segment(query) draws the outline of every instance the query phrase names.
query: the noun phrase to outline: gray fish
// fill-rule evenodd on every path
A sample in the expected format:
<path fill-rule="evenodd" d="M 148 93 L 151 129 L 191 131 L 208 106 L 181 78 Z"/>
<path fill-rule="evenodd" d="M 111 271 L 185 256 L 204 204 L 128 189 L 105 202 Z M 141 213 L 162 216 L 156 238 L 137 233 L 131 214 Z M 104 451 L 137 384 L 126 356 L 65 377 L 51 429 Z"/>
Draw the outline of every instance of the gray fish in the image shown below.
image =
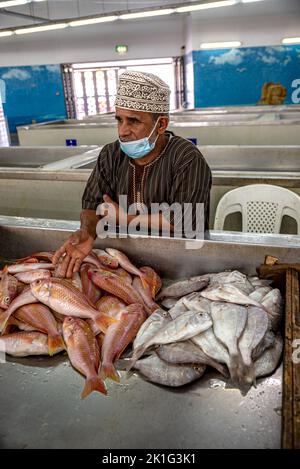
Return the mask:
<path fill-rule="evenodd" d="M 252 293 L 249 294 L 249 297 L 258 302 L 261 303 L 263 299 L 272 289 L 271 287 L 267 286 L 262 286 L 264 287 L 259 287 L 255 289 Z"/>
<path fill-rule="evenodd" d="M 268 375 L 272 373 L 277 367 L 279 363 L 281 357 L 283 346 L 283 340 L 281 336 L 277 335 L 275 339 L 274 345 L 266 350 L 254 363 L 254 373 L 255 377 L 259 377 Z"/>
<path fill-rule="evenodd" d="M 269 322 L 267 313 L 263 309 L 255 307 L 249 307 L 248 310 L 247 321 L 246 326 L 239 340 L 238 347 L 241 353 L 243 361 L 246 366 L 251 366 L 252 362 L 251 358 L 253 350 L 258 346 L 263 339 L 268 329 Z"/>
<path fill-rule="evenodd" d="M 144 345 L 148 343 L 157 333 L 164 326 L 171 321 L 171 317 L 168 312 L 162 309 L 158 309 L 148 317 L 146 321 L 141 325 L 133 343 L 133 352 L 132 357 L 127 366 L 127 372 L 131 369 L 135 363 L 144 352 Z"/>
<path fill-rule="evenodd" d="M 157 355 L 163 360 L 169 363 L 174 364 L 199 364 L 208 365 L 218 370 L 222 375 L 227 376 L 227 372 L 225 367 L 205 354 L 200 347 L 195 344 L 192 341 L 188 340 L 187 341 L 162 345 L 156 350 Z"/>
<path fill-rule="evenodd" d="M 215 334 L 218 339 L 228 350 L 230 356 L 236 356 L 239 354 L 238 347 L 238 341 L 245 328 L 247 320 L 247 309 L 242 306 L 225 303 L 220 303 L 214 302 L 212 305 L 211 313 L 213 321 L 213 329 Z"/>
<path fill-rule="evenodd" d="M 251 305 L 259 307 L 262 307 L 261 304 L 252 299 L 247 295 L 242 292 L 239 288 L 232 284 L 224 284 L 224 285 L 217 287 L 212 286 L 207 288 L 199 293 L 204 297 L 213 301 L 219 301 L 232 303 L 242 305 Z"/>
<path fill-rule="evenodd" d="M 262 309 L 255 307 L 249 307 L 248 310 L 247 324 L 240 338 L 238 345 L 241 355 L 242 360 L 239 362 L 238 371 L 237 370 L 239 382 L 243 387 L 244 383 L 248 385 L 253 383 L 254 377 L 254 370 L 252 360 L 252 352 L 260 343 L 263 339 L 268 329 L 269 321 L 267 313 Z"/>
<path fill-rule="evenodd" d="M 183 303 L 183 296 L 181 299 L 177 301 L 177 303 L 170 309 L 169 310 L 169 314 L 173 320 L 174 319 L 175 319 L 183 313 L 188 311 L 188 309 Z"/>
<path fill-rule="evenodd" d="M 134 364 L 134 360 L 139 359 L 151 346 L 171 343 L 179 341 L 183 341 L 188 339 L 211 327 L 212 323 L 210 316 L 205 313 L 188 311 L 175 319 L 169 322 L 156 332 L 157 333 L 141 346 L 135 349 L 131 366 Z"/>
<path fill-rule="evenodd" d="M 161 304 L 164 308 L 168 309 L 172 309 L 171 308 L 176 305 L 177 301 L 181 300 L 180 299 L 180 297 L 176 297 L 178 298 L 165 298 L 162 302 L 161 300 Z"/>
<path fill-rule="evenodd" d="M 217 338 L 228 350 L 230 358 L 229 369 L 231 378 L 235 383 L 238 379 L 238 368 L 241 358 L 238 346 L 238 341 L 246 325 L 247 319 L 247 308 L 242 306 L 225 303 L 213 303 L 212 306 L 211 313 L 213 321 L 213 330 Z"/>
<path fill-rule="evenodd" d="M 252 285 L 256 288 L 258 287 L 269 286 L 273 283 L 273 281 L 268 279 L 259 279 L 259 277 L 255 276 L 251 277 L 248 277 L 248 279 Z"/>
<path fill-rule="evenodd" d="M 161 328 L 166 324 L 171 321 L 171 318 L 168 312 L 167 312 L 162 309 L 158 309 L 153 313 L 152 313 L 142 325 L 139 330 L 137 334 L 133 343 L 133 350 L 137 349 L 143 346 L 147 342 L 154 337 Z"/>
<path fill-rule="evenodd" d="M 176 387 L 182 386 L 198 379 L 203 375 L 206 368 L 205 365 L 200 365 L 195 367 L 191 366 L 169 364 L 160 359 L 155 353 L 146 358 L 137 361 L 134 367 L 149 381 L 167 386 Z"/>
<path fill-rule="evenodd" d="M 163 288 L 159 294 L 156 299 L 158 300 L 164 298 L 181 297 L 193 292 L 201 290 L 207 286 L 209 282 L 209 276 L 205 275 L 198 276 L 192 277 L 187 280 L 179 281 L 172 284 L 167 287 Z"/>
<path fill-rule="evenodd" d="M 194 292 L 182 298 L 182 302 L 187 309 L 189 310 L 201 312 L 205 312 L 209 314 L 211 310 L 211 301 L 201 296 L 199 292 Z"/>
<path fill-rule="evenodd" d="M 270 319 L 271 327 L 276 332 L 279 328 L 283 313 L 283 300 L 279 289 L 274 289 L 268 293 L 263 299 L 261 303 L 266 310 L 269 314 Z"/>
<path fill-rule="evenodd" d="M 225 363 L 229 367 L 230 359 L 228 352 L 224 346 L 219 341 L 216 337 L 213 331 L 212 327 L 198 335 L 193 337 L 191 340 L 193 343 L 200 347 L 203 352 L 211 358 L 221 363 Z"/>
<path fill-rule="evenodd" d="M 252 354 L 252 360 L 255 361 L 265 352 L 265 350 L 273 346 L 275 342 L 275 335 L 272 331 L 268 330 L 262 340 L 253 351 Z"/>
<path fill-rule="evenodd" d="M 249 293 L 253 292 L 254 288 L 247 278 L 247 276 L 236 270 L 229 272 L 222 272 L 218 274 L 210 274 L 210 285 L 215 286 L 221 286 L 228 283 L 234 285 L 248 295 Z"/>
<path fill-rule="evenodd" d="M 148 347 L 152 345 L 165 344 L 186 340 L 194 336 L 211 327 L 212 323 L 210 316 L 206 313 L 190 311 L 187 311 L 175 319 L 171 321 L 161 328 L 157 333 L 146 345 Z"/>

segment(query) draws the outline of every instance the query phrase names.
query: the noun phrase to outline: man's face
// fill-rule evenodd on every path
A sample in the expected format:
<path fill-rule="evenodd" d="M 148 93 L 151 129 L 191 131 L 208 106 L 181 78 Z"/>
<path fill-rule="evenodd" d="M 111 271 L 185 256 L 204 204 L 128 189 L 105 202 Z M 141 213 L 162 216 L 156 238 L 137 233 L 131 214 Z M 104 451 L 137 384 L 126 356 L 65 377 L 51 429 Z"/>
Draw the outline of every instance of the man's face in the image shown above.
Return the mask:
<path fill-rule="evenodd" d="M 149 136 L 154 128 L 155 123 L 151 113 L 123 109 L 116 107 L 115 119 L 117 120 L 118 132 L 120 140 L 125 142 L 129 141 L 138 140 Z M 156 133 L 154 132 L 153 138 L 155 139 Z"/>

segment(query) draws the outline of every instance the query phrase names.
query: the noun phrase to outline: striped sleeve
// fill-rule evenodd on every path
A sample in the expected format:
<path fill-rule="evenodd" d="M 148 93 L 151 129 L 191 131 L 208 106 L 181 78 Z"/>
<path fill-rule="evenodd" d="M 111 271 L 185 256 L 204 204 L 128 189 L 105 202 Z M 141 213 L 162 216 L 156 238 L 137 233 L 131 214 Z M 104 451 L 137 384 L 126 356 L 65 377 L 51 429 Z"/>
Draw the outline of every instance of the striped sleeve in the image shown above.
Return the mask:
<path fill-rule="evenodd" d="M 192 226 L 194 230 L 196 227 L 196 215 L 197 204 L 203 204 L 204 212 L 204 229 L 208 229 L 209 215 L 209 209 L 211 182 L 212 181 L 210 168 L 202 155 L 195 147 L 185 153 L 183 158 L 173 177 L 170 201 L 173 203 L 176 202 L 181 204 L 181 212 L 184 217 L 175 219 L 171 217 L 171 223 L 175 226 L 183 223 L 184 219 L 188 217 L 192 218 Z M 190 204 L 189 207 L 183 204 Z"/>
<path fill-rule="evenodd" d="M 113 191 L 111 186 L 110 179 L 108 175 L 110 174 L 109 167 L 109 153 L 108 146 L 105 146 L 101 151 L 98 158 L 96 165 L 89 178 L 86 185 L 82 198 L 82 209 L 88 209 L 95 210 L 99 204 L 103 202 L 103 195 L 107 194 L 113 199 Z"/>

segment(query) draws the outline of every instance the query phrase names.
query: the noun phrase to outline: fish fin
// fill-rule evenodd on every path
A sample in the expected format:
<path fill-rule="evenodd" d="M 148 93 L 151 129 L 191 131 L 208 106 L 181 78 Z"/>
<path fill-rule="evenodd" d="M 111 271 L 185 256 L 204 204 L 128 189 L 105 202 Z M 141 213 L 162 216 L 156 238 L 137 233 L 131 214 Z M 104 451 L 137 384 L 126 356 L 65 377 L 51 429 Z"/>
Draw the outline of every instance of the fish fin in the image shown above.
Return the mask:
<path fill-rule="evenodd" d="M 49 335 L 48 338 L 48 345 L 49 355 L 51 356 L 60 351 L 62 350 L 60 349 L 66 349 L 66 347 L 62 338 L 60 334 L 56 334 L 58 335 Z"/>
<path fill-rule="evenodd" d="M 107 395 L 107 390 L 105 384 L 102 379 L 98 376 L 94 376 L 96 377 L 87 378 L 85 384 L 84 388 L 81 394 L 81 398 L 83 399 L 88 396 L 91 392 L 96 391 L 97 391 L 103 394 Z"/>
<path fill-rule="evenodd" d="M 10 334 L 13 329 L 14 329 L 14 325 L 9 323 L 7 323 L 1 334 L 2 335 L 6 335 Z"/>
<path fill-rule="evenodd" d="M 4 332 L 11 314 L 10 312 L 11 311 L 5 310 L 8 311 L 8 314 L 3 314 L 2 318 L 1 316 L 0 327 L 1 334 L 2 336 Z"/>
<path fill-rule="evenodd" d="M 216 362 L 215 366 L 214 366 L 225 378 L 229 378 L 229 373 L 228 368 L 224 365 L 220 363 Z"/>
<path fill-rule="evenodd" d="M 112 363 L 108 363 L 110 364 L 102 364 L 101 368 L 100 375 L 103 380 L 107 378 L 109 378 L 119 383 L 120 382 L 120 378 L 119 374 Z"/>
<path fill-rule="evenodd" d="M 151 292 L 152 295 L 152 291 L 153 287 L 152 283 L 148 282 L 148 278 L 146 274 L 140 271 L 140 276 L 139 276 L 142 283 L 143 288 L 147 291 L 150 286 Z"/>
<path fill-rule="evenodd" d="M 110 326 L 119 322 L 118 320 L 103 313 L 98 315 L 94 318 L 95 323 L 96 323 L 103 333 L 105 333 Z"/>

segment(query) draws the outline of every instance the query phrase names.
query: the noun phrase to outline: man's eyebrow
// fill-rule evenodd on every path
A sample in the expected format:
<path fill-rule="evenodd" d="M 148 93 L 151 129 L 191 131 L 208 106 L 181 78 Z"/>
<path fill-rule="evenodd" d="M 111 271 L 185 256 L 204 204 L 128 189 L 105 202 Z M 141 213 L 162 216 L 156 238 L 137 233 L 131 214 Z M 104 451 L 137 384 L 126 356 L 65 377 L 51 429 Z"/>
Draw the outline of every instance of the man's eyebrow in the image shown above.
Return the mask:
<path fill-rule="evenodd" d="M 130 116 L 126 118 L 130 121 L 135 121 L 142 122 L 141 118 L 137 116 Z M 120 119 L 121 121 L 122 117 L 118 115 L 115 115 L 115 119 L 119 121 Z"/>

